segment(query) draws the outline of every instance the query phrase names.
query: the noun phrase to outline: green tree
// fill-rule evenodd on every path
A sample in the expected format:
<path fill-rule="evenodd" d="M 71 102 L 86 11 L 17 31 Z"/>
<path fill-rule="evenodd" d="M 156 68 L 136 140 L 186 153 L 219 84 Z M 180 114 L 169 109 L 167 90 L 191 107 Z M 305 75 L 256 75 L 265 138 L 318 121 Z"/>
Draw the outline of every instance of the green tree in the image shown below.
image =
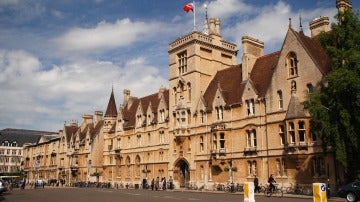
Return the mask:
<path fill-rule="evenodd" d="M 320 85 L 320 91 L 313 94 L 306 103 L 313 118 L 311 125 L 312 133 L 321 138 L 324 144 L 324 149 L 332 148 L 335 152 L 335 157 L 346 169 L 346 179 L 352 179 L 360 174 L 360 83 L 360 26 L 359 15 L 349 8 L 343 12 L 339 12 L 335 17 L 337 23 L 332 23 L 330 32 L 323 33 L 318 37 L 321 44 L 328 53 L 331 63 L 331 71 Z"/>

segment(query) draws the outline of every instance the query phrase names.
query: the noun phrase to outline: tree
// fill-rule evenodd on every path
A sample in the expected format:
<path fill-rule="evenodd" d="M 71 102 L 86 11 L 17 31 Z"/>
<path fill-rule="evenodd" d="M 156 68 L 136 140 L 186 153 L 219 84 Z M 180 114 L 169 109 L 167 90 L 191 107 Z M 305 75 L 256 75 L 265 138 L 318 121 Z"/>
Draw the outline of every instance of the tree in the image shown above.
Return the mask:
<path fill-rule="evenodd" d="M 346 168 L 346 177 L 348 180 L 353 179 L 360 174 L 360 157 L 359 153 L 360 149 L 360 26 L 359 15 L 350 9 L 347 9 L 343 12 L 339 12 L 335 17 L 338 23 L 332 23 L 330 32 L 322 33 L 318 38 L 321 44 L 328 54 L 331 61 L 331 71 L 320 85 L 320 90 L 311 96 L 306 103 L 313 118 L 311 124 L 311 132 L 322 139 L 325 151 L 330 147 L 334 150 L 336 159 Z"/>
<path fill-rule="evenodd" d="M 314 94 L 309 101 L 310 111 L 313 117 L 312 126 L 312 131 L 323 139 L 324 146 L 331 146 L 335 149 L 336 157 L 347 169 L 348 178 L 354 177 L 359 169 L 358 157 L 357 153 L 360 147 L 359 128 L 359 123 L 360 119 L 359 115 L 360 95 L 360 76 L 359 78 L 360 69 L 359 65 L 360 61 L 360 53 L 359 49 L 360 37 L 360 25 L 358 15 L 347 9 L 344 13 L 340 12 L 336 17 L 338 24 L 332 24 L 332 31 L 321 35 L 319 39 L 321 43 L 328 53 L 331 59 L 332 72 L 326 77 L 325 81 L 321 86 L 319 93 Z"/>

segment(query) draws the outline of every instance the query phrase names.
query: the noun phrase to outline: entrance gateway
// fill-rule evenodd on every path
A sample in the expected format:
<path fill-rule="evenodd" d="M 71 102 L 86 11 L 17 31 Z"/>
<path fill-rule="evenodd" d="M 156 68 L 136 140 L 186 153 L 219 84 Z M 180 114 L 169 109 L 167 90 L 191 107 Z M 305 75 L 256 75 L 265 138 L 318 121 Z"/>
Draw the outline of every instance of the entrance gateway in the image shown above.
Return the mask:
<path fill-rule="evenodd" d="M 174 166 L 174 180 L 178 182 L 180 187 L 181 188 L 188 187 L 190 180 L 189 164 L 187 160 L 184 158 L 180 158 L 176 160 Z"/>

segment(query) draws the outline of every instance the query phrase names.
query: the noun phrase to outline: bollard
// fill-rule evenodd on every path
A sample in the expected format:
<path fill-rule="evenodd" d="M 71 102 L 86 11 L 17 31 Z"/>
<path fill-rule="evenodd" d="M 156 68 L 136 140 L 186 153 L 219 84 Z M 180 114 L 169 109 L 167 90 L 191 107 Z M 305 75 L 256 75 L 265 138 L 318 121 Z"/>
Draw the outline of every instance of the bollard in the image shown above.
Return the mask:
<path fill-rule="evenodd" d="M 244 185 L 244 202 L 255 202 L 254 193 L 254 183 L 252 182 L 245 182 Z"/>
<path fill-rule="evenodd" d="M 316 202 L 327 202 L 327 198 L 326 191 L 327 191 L 326 184 L 324 183 L 313 183 L 313 201 Z"/>

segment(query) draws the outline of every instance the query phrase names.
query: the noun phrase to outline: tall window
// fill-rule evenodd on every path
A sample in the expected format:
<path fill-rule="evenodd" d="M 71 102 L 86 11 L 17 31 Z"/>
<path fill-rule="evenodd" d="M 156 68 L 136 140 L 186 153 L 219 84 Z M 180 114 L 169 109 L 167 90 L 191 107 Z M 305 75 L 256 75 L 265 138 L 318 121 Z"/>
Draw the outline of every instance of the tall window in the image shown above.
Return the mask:
<path fill-rule="evenodd" d="M 200 112 L 200 123 L 203 124 L 206 122 L 206 112 L 202 110 Z"/>
<path fill-rule="evenodd" d="M 137 115 L 137 126 L 140 127 L 142 126 L 142 116 L 141 115 Z"/>
<path fill-rule="evenodd" d="M 249 99 L 251 100 L 246 100 L 247 110 L 247 112 L 248 116 L 256 114 L 255 113 L 255 103 L 254 99 Z"/>
<path fill-rule="evenodd" d="M 137 135 L 137 146 L 140 147 L 142 146 L 142 140 L 141 135 Z"/>
<path fill-rule="evenodd" d="M 247 146 L 248 148 L 252 148 L 257 146 L 256 139 L 256 131 L 254 130 L 250 130 L 252 131 L 247 131 Z"/>
<path fill-rule="evenodd" d="M 165 143 L 165 136 L 164 131 L 160 131 L 159 135 L 160 143 L 161 144 Z"/>
<path fill-rule="evenodd" d="M 305 143 L 306 136 L 305 123 L 306 122 L 301 121 L 298 123 L 298 127 L 299 141 L 301 143 Z"/>
<path fill-rule="evenodd" d="M 298 75 L 298 62 L 296 54 L 294 52 L 290 52 L 287 57 L 286 66 L 288 67 L 289 73 L 289 77 L 293 77 Z"/>
<path fill-rule="evenodd" d="M 279 132 L 280 140 L 280 144 L 283 145 L 286 143 L 285 134 L 284 125 L 279 125 Z"/>
<path fill-rule="evenodd" d="M 253 177 L 253 176 L 257 175 L 257 165 L 256 161 L 248 161 L 248 175 L 249 177 Z"/>
<path fill-rule="evenodd" d="M 283 95 L 281 90 L 280 90 L 276 93 L 278 93 L 278 101 L 279 109 L 283 109 Z"/>
<path fill-rule="evenodd" d="M 279 176 L 287 176 L 286 166 L 285 159 L 276 159 L 276 175 Z"/>
<path fill-rule="evenodd" d="M 289 122 L 289 130 L 288 132 L 290 137 L 288 138 L 290 138 L 290 142 L 291 144 L 295 144 L 295 140 L 296 142 L 295 137 L 295 131 L 294 124 L 293 122 Z"/>
<path fill-rule="evenodd" d="M 220 146 L 220 150 L 226 151 L 225 150 L 225 134 L 224 133 L 220 133 L 220 141 L 219 139 Z"/>
<path fill-rule="evenodd" d="M 159 120 L 160 122 L 164 122 L 165 120 L 165 110 L 163 109 L 160 110 L 160 115 Z"/>
<path fill-rule="evenodd" d="M 307 84 L 307 86 L 308 96 L 311 97 L 312 96 L 314 92 L 314 88 L 312 84 L 311 83 Z"/>
<path fill-rule="evenodd" d="M 178 55 L 178 60 L 179 68 L 178 66 L 179 74 L 180 75 L 181 75 L 187 72 L 187 52 L 186 51 L 179 54 Z"/>
<path fill-rule="evenodd" d="M 188 101 L 191 101 L 191 97 L 192 99 L 191 94 L 191 89 L 192 91 L 191 87 L 191 83 L 189 83 L 187 84 L 188 96 Z"/>
<path fill-rule="evenodd" d="M 313 157 L 312 164 L 312 171 L 313 177 L 320 177 L 326 175 L 325 168 L 325 163 L 324 158 L 320 157 L 315 157 L 314 159 Z"/>
<path fill-rule="evenodd" d="M 217 150 L 217 135 L 215 132 L 213 135 L 213 150 Z"/>
<path fill-rule="evenodd" d="M 223 120 L 223 108 L 224 107 L 220 106 L 215 108 L 217 116 L 217 120 Z"/>
<path fill-rule="evenodd" d="M 200 136 L 200 152 L 203 152 L 204 150 L 204 140 L 203 136 Z"/>

